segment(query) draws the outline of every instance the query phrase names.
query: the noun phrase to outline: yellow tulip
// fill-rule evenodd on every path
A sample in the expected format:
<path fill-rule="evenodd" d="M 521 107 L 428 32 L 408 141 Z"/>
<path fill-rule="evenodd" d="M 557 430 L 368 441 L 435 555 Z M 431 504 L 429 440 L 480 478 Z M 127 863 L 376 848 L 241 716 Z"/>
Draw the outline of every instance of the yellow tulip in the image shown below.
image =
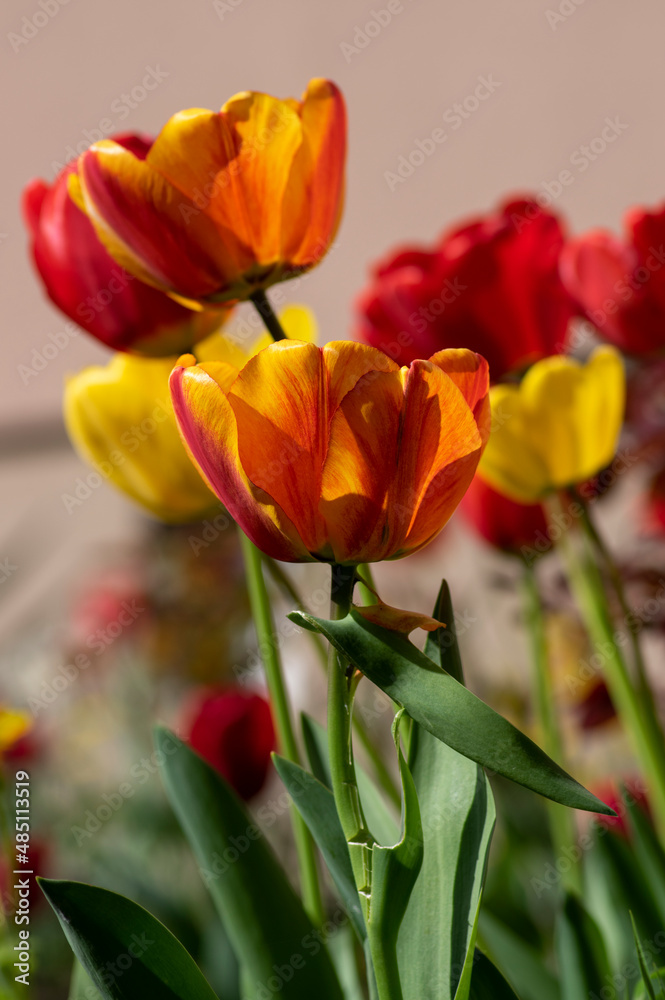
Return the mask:
<path fill-rule="evenodd" d="M 503 384 L 493 387 L 490 395 L 493 418 L 493 431 L 478 468 L 478 475 L 497 491 L 519 503 L 534 503 L 553 491 L 584 482 L 595 475 L 610 463 L 615 453 L 623 419 L 625 400 L 625 377 L 622 361 L 618 352 L 608 345 L 596 349 L 585 364 L 561 355 L 546 358 L 531 367 L 519 385 Z"/>
<path fill-rule="evenodd" d="M 219 501 L 206 484 L 186 452 L 178 430 L 168 388 L 169 377 L 178 358 L 146 358 L 119 352 L 105 366 L 90 366 L 67 380 L 64 397 L 64 416 L 68 434 L 78 453 L 106 479 L 156 517 L 169 523 L 185 523 L 204 518 L 219 507 Z M 273 341 L 268 335 L 259 337 L 245 350 L 226 336 L 215 334 L 195 347 L 197 359 L 203 362 L 222 362 L 241 368 L 249 358 Z M 295 334 L 300 338 L 315 339 L 315 325 L 313 315 L 303 307 L 292 306 L 282 311 L 281 320 L 287 335 Z"/>
<path fill-rule="evenodd" d="M 26 735 L 31 728 L 33 723 L 32 716 L 27 712 L 0 705 L 0 753 L 4 753 L 17 743 L 22 737 Z"/>

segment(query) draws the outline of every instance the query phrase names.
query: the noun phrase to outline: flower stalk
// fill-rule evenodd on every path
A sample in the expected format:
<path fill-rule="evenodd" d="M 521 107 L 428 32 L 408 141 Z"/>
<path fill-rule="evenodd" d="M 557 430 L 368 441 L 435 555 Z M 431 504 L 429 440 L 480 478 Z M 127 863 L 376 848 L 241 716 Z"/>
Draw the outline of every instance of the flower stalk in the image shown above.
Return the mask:
<path fill-rule="evenodd" d="M 555 706 L 548 651 L 548 645 L 541 597 L 533 565 L 524 564 L 523 589 L 525 616 L 531 644 L 532 685 L 536 713 L 545 751 L 559 765 L 564 766 L 564 749 Z M 573 813 L 567 808 L 547 800 L 547 809 L 552 845 L 555 852 L 575 843 L 577 838 Z M 574 865 L 562 875 L 565 890 L 582 895 L 581 874 Z"/>
<path fill-rule="evenodd" d="M 588 545 L 588 538 L 583 539 L 584 545 L 580 548 L 564 531 L 559 542 L 567 569 L 568 578 L 591 640 L 598 649 L 603 651 L 604 663 L 604 674 L 612 700 L 630 739 L 648 784 L 655 823 L 661 842 L 665 844 L 665 740 L 651 698 L 645 698 L 641 685 L 634 682 L 618 644 L 602 576 Z M 558 496 L 553 496 L 547 503 L 547 510 L 562 515 L 562 505 Z"/>
<path fill-rule="evenodd" d="M 380 933 L 374 933 L 372 922 L 372 864 L 375 841 L 365 819 L 356 778 L 352 737 L 353 703 L 359 676 L 351 665 L 331 646 L 329 665 L 328 708 L 328 733 L 332 786 L 338 813 L 347 842 L 355 880 L 363 914 L 368 930 L 369 956 L 375 980 L 377 1000 L 402 1000 L 402 991 L 394 946 Z M 332 565 L 331 618 L 337 620 L 344 618 L 350 609 L 356 576 L 355 567 Z"/>
<path fill-rule="evenodd" d="M 280 754 L 294 763 L 300 763 L 300 757 L 293 727 L 289 702 L 283 676 L 281 660 L 274 636 L 275 632 L 269 597 L 263 574 L 261 553 L 243 533 L 238 531 L 245 563 L 248 591 L 260 652 L 263 662 L 271 704 L 274 714 L 278 745 Z M 315 926 L 321 926 L 325 919 L 320 887 L 314 843 L 310 833 L 298 810 L 291 805 L 291 818 L 298 857 L 304 908 Z"/>

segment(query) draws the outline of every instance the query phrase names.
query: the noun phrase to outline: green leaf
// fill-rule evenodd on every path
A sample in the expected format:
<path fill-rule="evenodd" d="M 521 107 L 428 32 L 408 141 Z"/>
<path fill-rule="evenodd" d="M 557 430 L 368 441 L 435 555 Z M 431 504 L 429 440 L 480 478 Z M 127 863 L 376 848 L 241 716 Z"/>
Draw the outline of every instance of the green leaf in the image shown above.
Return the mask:
<path fill-rule="evenodd" d="M 592 848 L 587 853 L 585 860 L 585 904 L 603 933 L 607 951 L 617 969 L 635 960 L 632 944 L 632 932 L 629 911 L 633 912 L 640 933 L 646 941 L 652 939 L 663 927 L 650 885 L 641 873 L 633 851 L 623 837 L 599 825 Z"/>
<path fill-rule="evenodd" d="M 68 1000 L 102 1000 L 101 995 L 94 985 L 83 966 L 75 959 L 72 975 Z"/>
<path fill-rule="evenodd" d="M 352 609 L 346 617 L 338 621 L 321 620 L 303 612 L 292 612 L 289 617 L 304 628 L 321 633 L 351 662 L 434 736 L 471 760 L 564 805 L 600 813 L 612 814 L 612 810 L 575 781 L 529 739 L 421 652 L 404 636 L 373 625 Z"/>
<path fill-rule="evenodd" d="M 275 754 L 273 760 L 277 771 L 293 801 L 308 827 L 323 856 L 355 931 L 362 942 L 366 936 L 366 929 L 355 882 L 347 844 L 335 804 L 333 793 L 312 775 L 298 765 Z"/>
<path fill-rule="evenodd" d="M 475 922 L 495 819 L 494 802 L 489 782 L 477 764 L 460 755 L 414 722 L 409 749 L 409 765 L 417 790 L 424 834 L 424 862 L 410 901 L 399 939 L 399 960 L 405 1000 L 447 1000 L 455 997 L 469 950 Z M 447 662 L 462 676 L 449 593 L 444 583 L 433 613 L 434 618 L 451 623 L 449 628 L 429 633 L 426 649 L 434 662 Z"/>
<path fill-rule="evenodd" d="M 342 926 L 336 934 L 328 939 L 328 945 L 344 995 L 345 1000 L 365 1000 L 365 994 L 361 981 L 356 952 L 356 937 L 349 926 Z"/>
<path fill-rule="evenodd" d="M 356 778 L 365 817 L 370 830 L 380 844 L 388 846 L 395 844 L 400 836 L 400 827 L 393 813 L 387 804 L 381 793 L 367 773 L 356 761 Z M 309 761 L 315 776 L 330 789 L 331 783 L 327 743 L 327 732 L 320 724 L 303 713 L 302 720 L 303 733 Z"/>
<path fill-rule="evenodd" d="M 651 974 L 647 966 L 646 960 L 635 922 L 631 911 L 630 917 L 640 970 L 644 987 L 649 1000 L 658 1000 L 653 986 Z"/>
<path fill-rule="evenodd" d="M 419 726 L 414 726 L 411 739 L 410 762 L 421 808 L 425 848 L 422 870 L 412 894 L 399 942 L 400 965 L 405 1000 L 441 1000 L 454 997 L 465 960 L 484 878 L 488 853 L 495 821 L 494 803 L 488 780 L 478 766 L 437 740 Z"/>
<path fill-rule="evenodd" d="M 218 1000 L 192 958 L 170 931 L 147 911 L 129 899 L 107 890 L 81 883 L 39 879 L 39 883 L 53 909 L 76 956 L 105 1000 L 203 1000 Z"/>
<path fill-rule="evenodd" d="M 587 1000 L 593 994 L 598 994 L 611 980 L 611 970 L 602 937 L 598 926 L 580 901 L 575 896 L 568 894 L 565 900 L 563 909 L 558 918 L 555 931 L 555 941 L 561 984 L 562 995 L 568 1000 Z"/>
<path fill-rule="evenodd" d="M 472 925 L 470 937 L 464 962 L 454 996 L 454 1000 L 469 1000 L 473 970 L 475 958 L 477 936 L 482 897 L 478 899 L 476 910 L 475 918 Z"/>
<path fill-rule="evenodd" d="M 480 951 L 476 948 L 469 1000 L 521 1000 L 490 960 Z"/>
<path fill-rule="evenodd" d="M 156 730 L 156 743 L 164 758 L 163 776 L 167 794 L 196 857 L 204 881 L 209 889 L 245 975 L 255 991 L 274 991 L 275 982 L 282 1000 L 341 1000 L 342 994 L 329 954 L 321 944 L 283 870 L 259 829 L 235 794 L 217 772 L 171 733 L 161 727 Z"/>
<path fill-rule="evenodd" d="M 438 594 L 433 617 L 438 621 L 444 622 L 446 626 L 428 633 L 424 651 L 426 656 L 460 683 L 464 684 L 463 668 L 457 638 L 455 620 L 450 591 L 447 581 L 443 580 Z"/>
<path fill-rule="evenodd" d="M 627 816 L 634 843 L 633 855 L 642 875 L 645 885 L 649 886 L 652 897 L 660 915 L 661 926 L 665 926 L 665 853 L 659 842 L 651 822 L 641 807 L 624 792 L 623 799 L 627 807 Z"/>
<path fill-rule="evenodd" d="M 509 978 L 524 1000 L 561 1000 L 561 992 L 557 980 L 547 968 L 536 950 L 512 930 L 486 910 L 480 916 L 479 933 L 482 946 L 496 966 Z"/>

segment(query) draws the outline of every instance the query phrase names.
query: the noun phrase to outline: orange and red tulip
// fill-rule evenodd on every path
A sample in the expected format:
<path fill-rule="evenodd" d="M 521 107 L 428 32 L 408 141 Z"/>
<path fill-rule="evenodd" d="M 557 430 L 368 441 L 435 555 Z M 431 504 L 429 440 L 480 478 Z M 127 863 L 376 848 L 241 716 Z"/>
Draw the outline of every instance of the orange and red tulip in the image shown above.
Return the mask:
<path fill-rule="evenodd" d="M 470 483 L 489 434 L 488 367 L 484 359 L 469 350 L 446 350 L 402 368 L 377 349 L 343 340 L 320 348 L 300 342 L 284 341 L 271 345 L 249 361 L 240 371 L 223 362 L 196 364 L 193 356 L 184 356 L 171 375 L 171 389 L 176 417 L 186 445 L 206 480 L 250 539 L 267 554 L 282 561 L 323 561 L 351 564 L 403 557 L 427 545 L 448 521 Z"/>
<path fill-rule="evenodd" d="M 190 108 L 171 117 L 143 159 L 108 139 L 94 144 L 81 158 L 78 173 L 69 183 L 73 198 L 84 208 L 112 257 L 132 274 L 190 304 L 218 304 L 246 299 L 253 293 L 311 268 L 322 258 L 333 240 L 342 212 L 346 140 L 346 117 L 343 97 L 333 82 L 314 78 L 300 102 L 253 92 L 241 93 L 230 99 L 219 112 Z"/>

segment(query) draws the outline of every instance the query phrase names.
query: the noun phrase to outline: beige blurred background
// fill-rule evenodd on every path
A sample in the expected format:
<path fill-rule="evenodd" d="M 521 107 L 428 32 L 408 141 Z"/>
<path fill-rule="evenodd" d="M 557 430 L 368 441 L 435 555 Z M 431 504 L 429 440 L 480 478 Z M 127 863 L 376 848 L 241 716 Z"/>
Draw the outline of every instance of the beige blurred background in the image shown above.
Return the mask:
<path fill-rule="evenodd" d="M 503 0 L 366 0 L 225 0 L 4 0 L 0 14 L 0 94 L 4 109 L 0 235 L 3 365 L 0 398 L 0 471 L 3 499 L 0 515 L 0 554 L 14 569 L 0 585 L 0 635 L 37 621 L 46 595 L 55 600 L 101 556 L 126 544 L 143 522 L 128 502 L 103 485 L 79 508 L 68 514 L 61 497 L 85 471 L 64 440 L 59 412 L 63 375 L 109 355 L 86 335 L 63 336 L 66 322 L 45 299 L 30 266 L 19 208 L 20 189 L 35 174 L 50 179 L 74 148 L 94 140 L 101 120 L 111 118 L 117 129 L 155 132 L 175 110 L 191 106 L 217 107 L 238 90 L 259 89 L 281 96 L 299 95 L 312 75 L 334 78 L 347 96 L 350 120 L 347 206 L 337 246 L 324 264 L 302 282 L 294 297 L 315 308 L 324 340 L 351 334 L 351 300 L 364 283 L 368 263 L 402 240 L 432 240 L 443 227 L 470 213 L 486 210 L 509 192 L 542 189 L 568 168 L 575 179 L 553 201 L 576 231 L 598 223 L 617 227 L 625 208 L 636 203 L 654 204 L 664 199 L 663 122 L 665 8 L 659 0 Z M 486 555 L 454 538 L 446 554 L 446 571 L 453 576 L 462 610 L 473 597 Z M 403 157 L 442 124 L 449 136 L 403 183 L 388 182 Z M 444 113 L 473 95 L 481 78 L 492 83 L 475 110 L 455 128 Z M 443 561 L 435 551 L 411 601 L 429 600 Z M 580 150 L 602 134 L 609 119 L 617 124 L 615 137 L 591 163 Z M 24 370 L 53 338 L 64 345 L 37 375 L 26 380 Z M 388 590 L 403 570 L 395 564 L 385 569 Z M 142 88 L 149 73 L 153 90 Z"/>

